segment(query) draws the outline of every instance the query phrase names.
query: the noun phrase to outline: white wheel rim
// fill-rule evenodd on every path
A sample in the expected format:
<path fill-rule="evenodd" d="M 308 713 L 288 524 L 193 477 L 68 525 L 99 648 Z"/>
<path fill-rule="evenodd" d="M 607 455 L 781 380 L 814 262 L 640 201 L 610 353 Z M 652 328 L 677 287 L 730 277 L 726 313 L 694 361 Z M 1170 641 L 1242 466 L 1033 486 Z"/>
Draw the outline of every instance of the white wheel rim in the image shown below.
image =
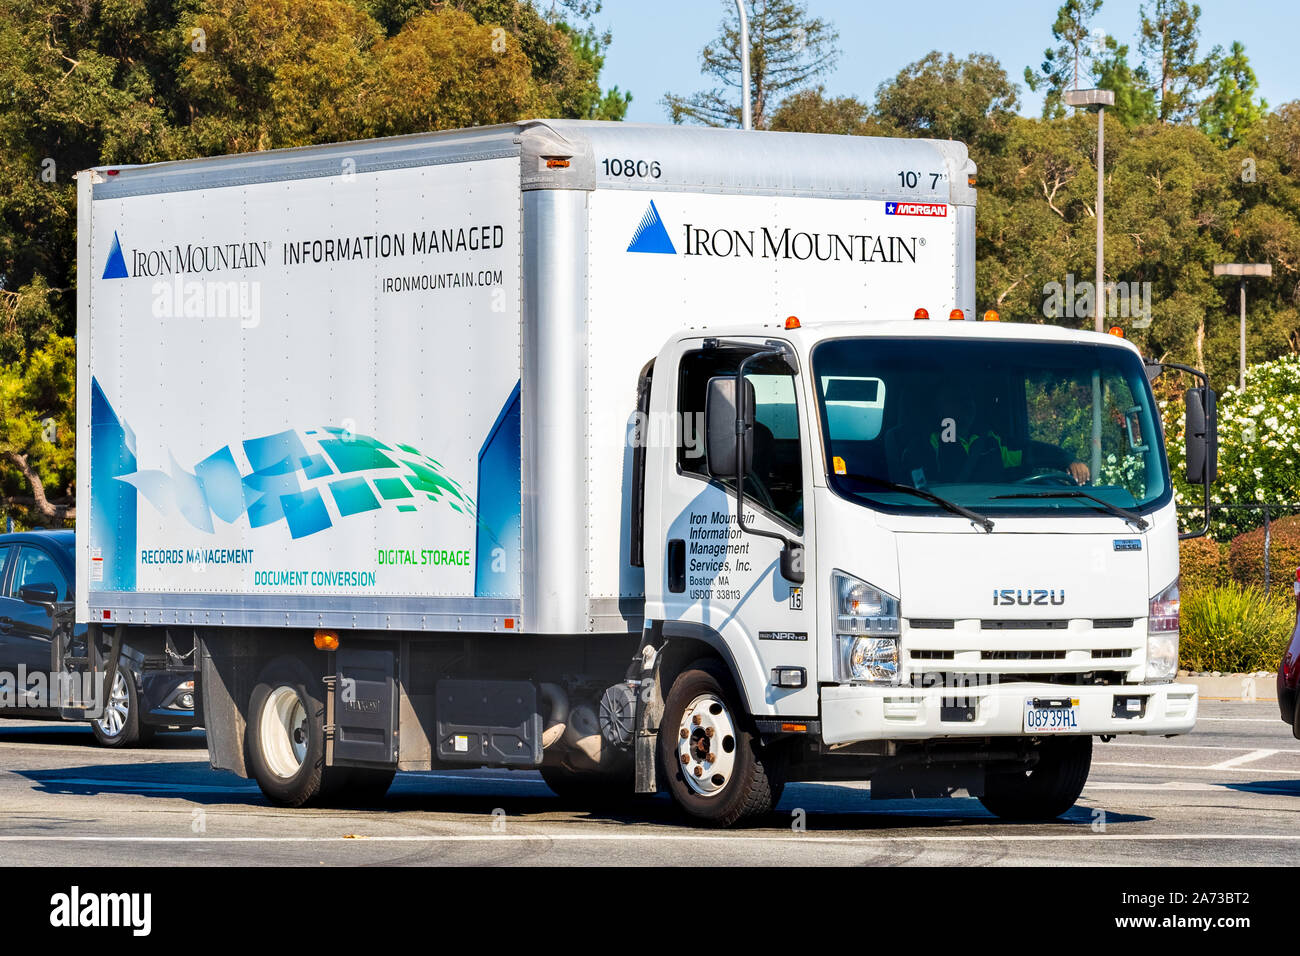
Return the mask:
<path fill-rule="evenodd" d="M 714 694 L 703 694 L 694 699 L 685 709 L 678 732 L 677 757 L 679 767 L 690 789 L 701 796 L 714 797 L 727 788 L 735 770 L 737 740 L 733 721 L 724 702 Z"/>
<path fill-rule="evenodd" d="M 268 768 L 280 778 L 291 778 L 299 771 L 306 757 L 308 736 L 306 710 L 296 691 L 289 686 L 279 686 L 271 692 L 263 705 L 260 722 L 260 748 Z"/>
<path fill-rule="evenodd" d="M 129 714 L 129 695 L 125 674 L 119 669 L 116 674 L 103 715 L 94 722 L 104 736 L 114 738 L 121 734 Z"/>

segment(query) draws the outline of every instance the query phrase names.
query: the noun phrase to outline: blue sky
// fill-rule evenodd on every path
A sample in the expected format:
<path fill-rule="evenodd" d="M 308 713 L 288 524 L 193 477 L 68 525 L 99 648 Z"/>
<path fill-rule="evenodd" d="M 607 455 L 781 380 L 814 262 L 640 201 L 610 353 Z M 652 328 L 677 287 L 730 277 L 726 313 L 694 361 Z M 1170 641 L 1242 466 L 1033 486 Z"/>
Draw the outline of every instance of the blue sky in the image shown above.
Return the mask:
<path fill-rule="evenodd" d="M 1023 82 L 1023 67 L 1040 63 L 1042 51 L 1051 43 L 1050 29 L 1061 0 L 1002 0 L 997 4 L 972 0 L 859 0 L 807 0 L 810 12 L 833 22 L 839 30 L 842 55 L 836 70 L 824 80 L 829 94 L 854 94 L 869 101 L 878 84 L 934 48 L 961 56 L 975 52 L 993 54 L 1021 87 L 1021 113 L 1037 115 L 1042 98 L 1028 91 Z M 731 0 L 606 0 L 596 25 L 612 29 L 613 39 L 601 81 L 634 93 L 628 120 L 644 122 L 666 122 L 661 100 L 665 92 L 687 93 L 708 84 L 699 74 L 699 50 L 714 36 Z M 1300 5 L 1282 0 L 1201 0 L 1202 49 L 1243 41 L 1260 82 L 1262 95 L 1274 106 L 1300 97 L 1300 71 L 1296 67 L 1297 39 L 1300 35 Z M 1131 44 L 1130 62 L 1135 62 L 1140 0 L 1106 0 L 1093 26 Z"/>

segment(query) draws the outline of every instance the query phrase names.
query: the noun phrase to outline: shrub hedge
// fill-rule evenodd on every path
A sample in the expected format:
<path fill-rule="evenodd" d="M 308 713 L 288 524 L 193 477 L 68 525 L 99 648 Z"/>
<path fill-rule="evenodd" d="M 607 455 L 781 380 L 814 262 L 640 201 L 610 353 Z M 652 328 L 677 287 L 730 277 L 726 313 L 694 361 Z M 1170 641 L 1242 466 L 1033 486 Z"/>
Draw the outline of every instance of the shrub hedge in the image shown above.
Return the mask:
<path fill-rule="evenodd" d="M 1296 618 L 1294 601 L 1290 594 L 1267 597 L 1260 588 L 1229 585 L 1190 591 L 1183 594 L 1180 611 L 1180 666 L 1193 671 L 1218 671 L 1226 673 L 1239 673 L 1276 670 L 1292 634 Z"/>
<path fill-rule="evenodd" d="M 1226 547 L 1207 537 L 1199 537 L 1179 541 L 1180 592 L 1187 593 L 1225 584 L 1229 581 Z"/>
<path fill-rule="evenodd" d="M 1271 523 L 1270 567 L 1272 587 L 1276 594 L 1280 586 L 1283 594 L 1289 594 L 1291 590 L 1287 585 L 1294 580 L 1296 570 L 1300 565 L 1300 515 L 1281 518 Z M 1264 529 L 1260 527 L 1232 538 L 1228 560 L 1230 579 L 1238 585 L 1264 588 Z"/>

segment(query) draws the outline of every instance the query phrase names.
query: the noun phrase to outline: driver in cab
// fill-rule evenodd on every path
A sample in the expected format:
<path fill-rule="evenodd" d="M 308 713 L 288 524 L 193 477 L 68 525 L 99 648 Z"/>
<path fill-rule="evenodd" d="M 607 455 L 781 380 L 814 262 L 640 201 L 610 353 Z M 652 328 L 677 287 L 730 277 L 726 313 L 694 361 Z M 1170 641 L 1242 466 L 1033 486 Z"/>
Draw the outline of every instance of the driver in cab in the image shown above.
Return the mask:
<path fill-rule="evenodd" d="M 973 395 L 952 383 L 936 395 L 933 430 L 909 444 L 903 460 L 914 484 L 920 488 L 929 482 L 948 483 L 1000 482 L 1020 480 L 1043 471 L 1064 472 L 1074 485 L 1086 485 L 1091 479 L 1089 467 L 1064 449 L 1044 442 L 1020 442 L 1005 438 L 992 428 L 978 423 L 977 404 Z"/>

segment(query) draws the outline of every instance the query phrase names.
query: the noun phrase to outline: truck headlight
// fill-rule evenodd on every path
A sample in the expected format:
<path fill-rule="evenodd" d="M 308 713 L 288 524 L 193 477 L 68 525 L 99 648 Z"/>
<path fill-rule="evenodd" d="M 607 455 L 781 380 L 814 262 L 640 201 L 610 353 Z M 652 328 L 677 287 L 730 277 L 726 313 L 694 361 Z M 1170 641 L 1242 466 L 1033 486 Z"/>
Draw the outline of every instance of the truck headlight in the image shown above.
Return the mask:
<path fill-rule="evenodd" d="M 1146 683 L 1167 682 L 1173 680 L 1177 673 L 1179 653 L 1179 616 L 1180 604 L 1178 584 L 1176 580 L 1150 599 L 1148 621 Z"/>
<path fill-rule="evenodd" d="M 900 623 L 899 600 L 873 585 L 837 570 L 832 573 L 832 590 L 836 601 L 835 635 L 837 655 L 837 678 L 841 681 L 897 684 L 899 675 L 899 651 Z"/>

